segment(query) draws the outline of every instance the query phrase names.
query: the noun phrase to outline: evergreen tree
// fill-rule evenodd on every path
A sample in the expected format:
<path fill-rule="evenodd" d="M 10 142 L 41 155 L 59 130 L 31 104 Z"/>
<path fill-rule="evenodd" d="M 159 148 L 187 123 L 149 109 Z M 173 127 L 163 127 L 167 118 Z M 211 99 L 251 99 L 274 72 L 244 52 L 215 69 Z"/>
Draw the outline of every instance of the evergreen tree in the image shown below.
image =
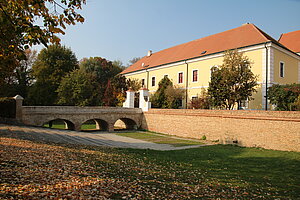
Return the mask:
<path fill-rule="evenodd" d="M 165 92 L 168 86 L 173 86 L 173 84 L 169 78 L 165 76 L 160 82 L 159 82 L 157 91 L 151 96 L 151 101 L 150 99 L 153 108 L 168 108 L 168 102 L 166 94 L 166 92 Z"/>

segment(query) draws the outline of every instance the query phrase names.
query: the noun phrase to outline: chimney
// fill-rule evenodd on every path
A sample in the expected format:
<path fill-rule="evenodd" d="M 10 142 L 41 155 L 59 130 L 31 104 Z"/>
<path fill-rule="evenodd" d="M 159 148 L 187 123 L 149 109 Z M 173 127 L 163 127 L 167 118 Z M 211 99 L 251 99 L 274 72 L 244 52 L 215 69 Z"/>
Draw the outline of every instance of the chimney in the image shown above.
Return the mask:
<path fill-rule="evenodd" d="M 152 50 L 149 50 L 147 54 L 147 55 L 149 58 L 152 54 Z"/>

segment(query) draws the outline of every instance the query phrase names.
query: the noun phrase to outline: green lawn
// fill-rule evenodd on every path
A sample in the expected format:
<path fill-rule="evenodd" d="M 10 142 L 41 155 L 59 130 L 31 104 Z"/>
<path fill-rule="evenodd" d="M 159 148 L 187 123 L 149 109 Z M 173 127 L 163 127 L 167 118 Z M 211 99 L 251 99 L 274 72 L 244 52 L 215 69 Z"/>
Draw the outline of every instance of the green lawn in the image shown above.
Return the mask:
<path fill-rule="evenodd" d="M 267 150 L 254 148 L 246 148 L 228 145 L 215 145 L 184 150 L 172 151 L 131 150 L 133 149 L 122 150 L 123 153 L 142 160 L 147 163 L 154 163 L 159 167 L 153 170 L 153 174 L 152 178 L 156 177 L 157 187 L 163 187 L 158 184 L 160 181 L 165 184 L 176 182 L 180 184 L 196 187 L 200 186 L 198 193 L 209 191 L 216 194 L 210 197 L 214 199 L 233 199 L 231 198 L 244 199 L 300 199 L 300 153 Z"/>
<path fill-rule="evenodd" d="M 172 138 L 171 136 L 155 133 L 147 132 L 143 132 L 137 131 L 139 132 L 131 132 L 115 133 L 118 135 L 133 138 L 147 141 L 160 144 L 169 144 L 176 147 L 194 145 L 200 145 L 204 144 L 203 142 L 196 140 L 189 140 L 177 138 Z"/>
<path fill-rule="evenodd" d="M 81 126 L 81 130 L 94 130 L 96 129 L 96 125 L 94 124 L 84 124 Z M 54 122 L 52 125 L 52 128 L 55 129 L 65 129 L 65 124 L 63 123 L 58 122 Z M 44 128 L 45 127 L 49 128 L 49 123 L 45 123 L 47 124 L 44 124 Z"/>

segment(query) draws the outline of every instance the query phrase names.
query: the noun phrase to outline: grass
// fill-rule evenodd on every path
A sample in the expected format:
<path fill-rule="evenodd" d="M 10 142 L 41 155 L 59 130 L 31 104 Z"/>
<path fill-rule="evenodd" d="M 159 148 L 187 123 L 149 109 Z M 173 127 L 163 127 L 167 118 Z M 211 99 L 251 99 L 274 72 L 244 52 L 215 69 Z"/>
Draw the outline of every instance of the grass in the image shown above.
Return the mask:
<path fill-rule="evenodd" d="M 189 140 L 177 138 L 174 138 L 171 136 L 155 133 L 147 132 L 142 132 L 138 131 L 140 132 L 129 132 L 115 133 L 118 135 L 133 138 L 151 142 L 161 144 L 169 144 L 176 147 L 186 146 L 193 145 L 200 145 L 204 144 L 203 142 L 195 140 Z"/>
<path fill-rule="evenodd" d="M 24 133 L 0 131 L 0 170 L 1 174 L 0 185 L 0 199 L 24 199 L 32 197 L 39 199 L 44 199 L 50 196 L 65 199 L 93 198 L 116 199 L 236 199 L 300 199 L 300 153 L 268 150 L 256 148 L 245 148 L 228 145 L 216 145 L 176 151 L 162 151 L 131 149 L 123 149 L 99 147 L 76 145 L 69 145 L 50 143 L 45 144 L 34 138 L 30 138 L 30 141 L 18 139 Z"/>
<path fill-rule="evenodd" d="M 96 128 L 96 124 L 82 124 L 81 129 L 82 130 L 95 130 Z M 51 128 L 56 129 L 65 129 L 65 125 L 64 123 L 56 122 L 54 123 L 53 123 Z M 49 125 L 49 123 L 45 123 L 43 127 L 50 128 Z"/>
<path fill-rule="evenodd" d="M 219 191 L 223 191 L 228 194 L 219 194 L 214 198 L 223 198 L 227 199 L 236 192 L 242 192 L 242 198 L 249 199 L 261 198 L 274 199 L 300 199 L 300 153 L 296 152 L 289 152 L 277 151 L 254 148 L 246 148 L 229 145 L 215 145 L 204 147 L 174 151 L 164 151 L 162 152 L 146 150 L 131 150 L 133 149 L 123 150 L 124 154 L 134 155 L 135 158 L 146 158 L 149 162 L 153 162 L 163 167 L 167 172 L 174 175 L 180 182 L 195 186 L 201 184 L 211 187 Z"/>

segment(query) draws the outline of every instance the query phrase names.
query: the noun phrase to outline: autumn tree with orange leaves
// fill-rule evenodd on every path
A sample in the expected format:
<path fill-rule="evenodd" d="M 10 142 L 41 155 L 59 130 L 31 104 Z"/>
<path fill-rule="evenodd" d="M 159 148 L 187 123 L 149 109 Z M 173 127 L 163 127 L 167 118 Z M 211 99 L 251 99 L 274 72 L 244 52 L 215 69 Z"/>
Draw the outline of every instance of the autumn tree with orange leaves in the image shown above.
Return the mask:
<path fill-rule="evenodd" d="M 42 44 L 47 47 L 47 44 L 52 43 L 59 43 L 60 41 L 57 35 L 60 34 L 65 34 L 64 30 L 67 25 L 73 25 L 77 22 L 84 22 L 84 18 L 76 11 L 82 9 L 82 5 L 87 1 L 83 0 L 61 0 L 57 1 L 53 0 L 42 0 L 38 1 L 34 0 L 7 0 L 5 1 L 1 0 L 0 5 L 0 80 L 0 84 L 4 83 L 6 78 L 12 74 L 19 61 L 25 59 L 24 50 L 29 48 L 34 45 Z"/>

